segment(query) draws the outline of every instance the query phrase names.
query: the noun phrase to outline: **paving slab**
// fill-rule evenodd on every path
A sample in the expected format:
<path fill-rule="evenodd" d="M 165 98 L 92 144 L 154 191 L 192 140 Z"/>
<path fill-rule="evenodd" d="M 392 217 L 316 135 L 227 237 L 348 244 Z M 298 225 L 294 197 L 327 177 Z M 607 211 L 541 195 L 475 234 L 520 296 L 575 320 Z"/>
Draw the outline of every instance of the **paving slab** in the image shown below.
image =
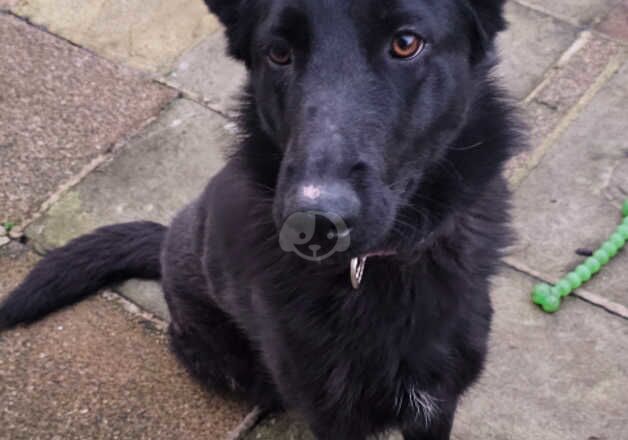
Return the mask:
<path fill-rule="evenodd" d="M 0 335 L 0 438 L 13 440 L 50 439 L 190 439 L 197 438 L 226 439 L 229 432 L 236 428 L 249 409 L 244 404 L 208 393 L 193 381 L 169 352 L 163 333 L 155 328 L 152 322 L 127 313 L 117 302 L 96 297 L 46 319 L 28 328 L 22 328 Z M 0 249 L 0 298 L 16 286 L 38 258 L 20 245 L 13 244 Z"/>
<path fill-rule="evenodd" d="M 604 82 L 610 76 L 621 66 L 621 61 L 626 55 L 626 48 L 618 43 L 613 42 L 587 31 L 582 33 L 572 47 L 546 75 L 541 85 L 536 88 L 534 94 L 528 96 L 522 113 L 530 131 L 529 141 L 531 148 L 514 158 L 508 166 L 506 175 L 514 185 L 521 181 L 542 159 L 547 150 L 554 144 L 577 115 L 595 95 Z"/>
<path fill-rule="evenodd" d="M 574 253 L 579 248 L 595 249 L 614 231 L 620 220 L 620 205 L 628 195 L 628 139 L 625 135 L 628 106 L 628 63 L 626 63 L 574 121 L 556 145 L 549 150 L 544 159 L 525 179 L 515 194 L 514 218 L 520 239 L 514 250 L 514 259 L 552 279 L 559 278 L 584 259 Z M 628 254 L 624 251 L 587 285 L 587 290 L 606 297 L 624 305 L 628 305 Z"/>
<path fill-rule="evenodd" d="M 246 70 L 242 64 L 226 56 L 226 40 L 223 32 L 216 32 L 208 37 L 181 57 L 170 75 L 166 78 L 166 82 L 181 90 L 192 93 L 201 99 L 204 104 L 225 114 L 233 114 L 237 106 L 237 98 L 246 77 Z"/>
<path fill-rule="evenodd" d="M 497 71 L 498 75 L 504 78 L 507 87 L 516 98 L 523 99 L 542 79 L 544 74 L 561 56 L 569 47 L 576 37 L 578 31 L 574 26 L 511 1 L 507 4 L 506 15 L 510 25 L 509 30 L 501 34 L 498 39 L 498 46 L 502 61 Z"/>
<path fill-rule="evenodd" d="M 65 0 L 19 0 L 11 10 L 15 13 L 49 29 L 53 33 L 62 36 L 75 43 L 93 50 L 104 57 L 152 72 L 167 72 L 178 57 L 186 50 L 193 46 L 205 36 L 219 30 L 217 19 L 210 15 L 203 0 L 93 0 L 87 1 Z"/>
<path fill-rule="evenodd" d="M 495 280 L 493 298 L 496 314 L 488 365 L 482 379 L 463 400 L 454 431 L 458 440 L 488 440 L 507 439 L 530 440 L 598 439 L 610 440 L 628 438 L 625 410 L 628 406 L 628 353 L 625 348 L 628 335 L 628 321 L 611 315 L 584 302 L 576 299 L 566 302 L 558 315 L 547 315 L 530 303 L 529 294 L 535 280 L 512 271 L 506 271 Z"/>
<path fill-rule="evenodd" d="M 505 270 L 495 281 L 492 295 L 496 311 L 489 360 L 483 377 L 463 399 L 454 426 L 453 438 L 457 440 L 542 440 L 587 439 L 610 440 L 628 438 L 628 425 L 625 421 L 625 409 L 628 405 L 628 353 L 625 349 L 625 342 L 628 337 L 628 321 L 610 315 L 579 300 L 568 301 L 558 315 L 546 315 L 530 303 L 528 292 L 535 283 L 534 279 L 510 270 Z M 268 418 L 248 436 L 245 440 L 314 440 L 303 422 L 294 415 Z M 391 434 L 388 440 L 401 440 L 399 434 Z"/>
<path fill-rule="evenodd" d="M 0 10 L 8 10 L 16 4 L 18 0 L 0 0 Z"/>
<path fill-rule="evenodd" d="M 596 28 L 599 31 L 616 39 L 626 42 L 628 42 L 628 0 L 623 0 L 618 4 L 609 12 L 608 16 L 603 19 Z"/>
<path fill-rule="evenodd" d="M 0 130 L 0 222 L 7 221 L 19 222 L 29 218 L 58 187 L 73 177 L 93 161 L 107 154 L 115 143 L 144 125 L 175 97 L 175 92 L 156 83 L 147 80 L 129 69 L 117 66 L 8 15 L 0 14 Z"/>
<path fill-rule="evenodd" d="M 223 166 L 223 150 L 233 141 L 233 134 L 229 130 L 231 123 L 221 116 L 191 101 L 183 99 L 175 102 L 161 114 L 160 118 L 122 149 L 114 159 L 86 177 L 81 183 L 65 193 L 41 218 L 30 226 L 26 232 L 36 248 L 42 252 L 64 244 L 69 240 L 102 225 L 144 219 L 169 224 L 175 213 L 199 195 L 210 177 Z M 161 291 L 155 283 L 140 283 L 135 280 L 122 287 L 122 293 L 159 316 L 168 319 Z"/>
<path fill-rule="evenodd" d="M 551 1 L 543 0 L 516 0 L 521 3 L 526 4 L 555 15 L 578 25 L 584 26 L 591 24 L 604 15 L 616 4 L 618 0 L 555 0 Z"/>

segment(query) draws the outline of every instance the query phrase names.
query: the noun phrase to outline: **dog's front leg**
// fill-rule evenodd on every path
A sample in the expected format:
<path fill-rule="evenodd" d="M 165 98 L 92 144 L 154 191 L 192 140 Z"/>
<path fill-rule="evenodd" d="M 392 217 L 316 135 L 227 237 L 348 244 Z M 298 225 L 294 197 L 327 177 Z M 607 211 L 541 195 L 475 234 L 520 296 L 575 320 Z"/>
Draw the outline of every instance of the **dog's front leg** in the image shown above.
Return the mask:
<path fill-rule="evenodd" d="M 315 436 L 316 440 L 337 440 L 341 439 L 346 440 L 367 440 L 367 436 L 355 433 L 353 434 L 339 433 L 334 430 L 322 429 L 315 429 L 314 427 L 310 427 Z"/>
<path fill-rule="evenodd" d="M 352 426 L 335 422 L 321 420 L 309 421 L 310 429 L 317 440 L 367 440 L 367 435 L 359 425 Z M 348 419 L 346 423 L 350 423 Z"/>
<path fill-rule="evenodd" d="M 450 440 L 457 403 L 456 401 L 448 405 L 442 405 L 441 407 L 439 416 L 430 422 L 429 426 L 426 427 L 423 422 L 419 423 L 415 426 L 411 426 L 407 428 L 403 429 L 403 434 L 404 440 Z"/>

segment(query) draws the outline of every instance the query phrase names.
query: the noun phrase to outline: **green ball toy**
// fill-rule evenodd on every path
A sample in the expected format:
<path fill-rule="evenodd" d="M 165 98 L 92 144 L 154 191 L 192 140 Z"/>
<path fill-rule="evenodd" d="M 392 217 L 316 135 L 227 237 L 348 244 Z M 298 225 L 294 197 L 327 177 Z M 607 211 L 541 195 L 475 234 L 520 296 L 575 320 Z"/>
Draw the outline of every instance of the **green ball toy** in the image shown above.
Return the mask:
<path fill-rule="evenodd" d="M 541 307 L 544 312 L 551 313 L 555 313 L 560 309 L 562 298 L 567 296 L 587 282 L 601 270 L 605 265 L 609 263 L 628 242 L 628 200 L 626 200 L 623 205 L 622 209 L 623 221 L 617 229 L 605 243 L 589 258 L 582 264 L 568 274 L 554 286 L 544 283 L 535 286 L 532 293 L 532 301 Z"/>

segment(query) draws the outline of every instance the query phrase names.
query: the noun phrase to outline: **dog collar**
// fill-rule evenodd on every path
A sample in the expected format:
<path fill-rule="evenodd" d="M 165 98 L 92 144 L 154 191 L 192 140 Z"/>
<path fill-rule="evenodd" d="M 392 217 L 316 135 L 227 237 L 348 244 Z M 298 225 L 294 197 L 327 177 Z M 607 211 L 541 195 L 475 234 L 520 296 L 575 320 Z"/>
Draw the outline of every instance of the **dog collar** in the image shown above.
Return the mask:
<path fill-rule="evenodd" d="M 363 277 L 368 257 L 364 256 L 365 257 L 356 257 L 351 259 L 350 264 L 350 278 L 352 287 L 356 290 L 360 287 Z"/>
<path fill-rule="evenodd" d="M 363 277 L 365 270 L 366 265 L 368 258 L 373 257 L 382 257 L 393 256 L 397 253 L 393 251 L 384 251 L 382 252 L 375 252 L 359 257 L 352 258 L 350 262 L 350 279 L 352 287 L 356 290 L 360 287 Z"/>

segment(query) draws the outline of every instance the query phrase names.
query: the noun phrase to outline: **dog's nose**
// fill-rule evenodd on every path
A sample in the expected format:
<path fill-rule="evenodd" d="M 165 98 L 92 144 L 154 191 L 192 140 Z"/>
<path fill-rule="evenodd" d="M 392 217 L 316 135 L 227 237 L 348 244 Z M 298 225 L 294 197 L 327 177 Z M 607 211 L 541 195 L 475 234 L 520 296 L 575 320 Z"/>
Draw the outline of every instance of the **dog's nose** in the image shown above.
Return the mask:
<path fill-rule="evenodd" d="M 317 212 L 323 215 L 328 214 L 340 219 L 344 222 L 343 226 L 349 229 L 354 225 L 356 220 L 360 213 L 361 205 L 358 195 L 348 182 L 339 181 L 331 183 L 311 182 L 305 182 L 296 186 L 291 195 L 285 200 L 283 215 L 285 219 L 297 212 Z M 345 231 L 337 231 L 342 234 Z"/>

